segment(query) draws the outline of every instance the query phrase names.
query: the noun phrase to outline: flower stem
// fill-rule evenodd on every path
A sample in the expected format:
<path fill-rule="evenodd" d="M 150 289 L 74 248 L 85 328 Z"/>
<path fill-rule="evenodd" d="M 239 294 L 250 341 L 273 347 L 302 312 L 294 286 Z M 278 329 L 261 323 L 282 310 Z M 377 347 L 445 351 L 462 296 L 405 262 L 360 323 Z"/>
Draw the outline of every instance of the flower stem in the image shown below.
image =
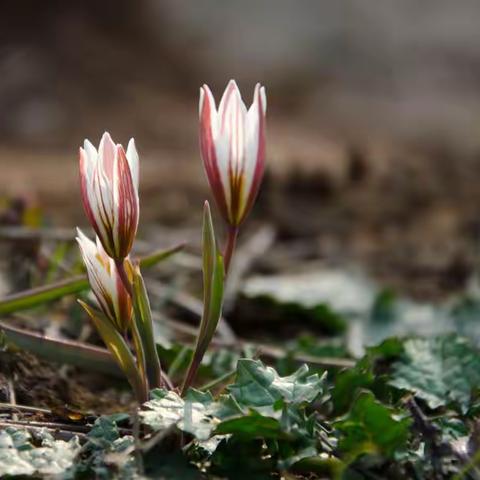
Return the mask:
<path fill-rule="evenodd" d="M 133 297 L 133 290 L 132 285 L 129 279 L 124 266 L 124 259 L 120 259 L 122 260 L 115 260 L 115 262 L 117 269 L 119 275 L 126 290 L 132 299 Z"/>
<path fill-rule="evenodd" d="M 192 384 L 197 372 L 201 362 L 201 357 L 198 357 L 194 351 L 194 355 L 192 359 L 186 376 L 184 379 L 181 390 L 181 396 L 184 396 Z"/>
<path fill-rule="evenodd" d="M 236 244 L 236 242 L 239 230 L 238 226 L 229 225 L 227 234 L 227 238 L 225 247 L 224 252 L 224 262 L 225 276 L 227 276 L 229 269 L 230 264 Z"/>

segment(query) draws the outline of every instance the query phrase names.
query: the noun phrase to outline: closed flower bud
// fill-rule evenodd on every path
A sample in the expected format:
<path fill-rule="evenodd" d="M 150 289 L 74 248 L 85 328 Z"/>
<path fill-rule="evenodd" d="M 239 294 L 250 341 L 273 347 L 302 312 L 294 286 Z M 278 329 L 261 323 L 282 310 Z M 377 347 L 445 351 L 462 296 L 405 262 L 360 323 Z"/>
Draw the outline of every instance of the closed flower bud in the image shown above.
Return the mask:
<path fill-rule="evenodd" d="M 114 143 L 109 134 L 105 133 L 101 139 L 98 151 L 87 139 L 84 143 L 84 147 L 80 149 L 80 174 L 82 198 L 85 211 L 90 222 L 107 254 L 117 261 L 123 260 L 130 252 L 137 231 L 139 215 L 138 182 L 138 156 L 133 139 L 130 139 L 126 153 L 121 145 Z"/>
<path fill-rule="evenodd" d="M 252 207 L 258 192 L 264 171 L 265 159 L 265 124 L 266 102 L 265 89 L 258 84 L 256 85 L 252 104 L 248 112 L 236 84 L 232 79 L 226 88 L 217 110 L 213 96 L 208 86 L 204 85 L 200 91 L 199 115 L 200 119 L 200 148 L 207 176 L 216 202 L 225 220 L 232 226 L 237 227 L 245 218 Z"/>
<path fill-rule="evenodd" d="M 115 326 L 117 330 L 123 334 L 128 328 L 132 315 L 132 305 L 131 298 L 124 285 L 119 275 L 115 261 L 107 255 L 98 237 L 97 236 L 96 243 L 87 238 L 80 229 L 77 229 L 77 236 L 76 238 L 80 248 L 91 288 L 103 312 L 111 321 Z M 124 262 L 129 263 L 128 258 Z M 127 273 L 131 268 L 127 268 Z"/>

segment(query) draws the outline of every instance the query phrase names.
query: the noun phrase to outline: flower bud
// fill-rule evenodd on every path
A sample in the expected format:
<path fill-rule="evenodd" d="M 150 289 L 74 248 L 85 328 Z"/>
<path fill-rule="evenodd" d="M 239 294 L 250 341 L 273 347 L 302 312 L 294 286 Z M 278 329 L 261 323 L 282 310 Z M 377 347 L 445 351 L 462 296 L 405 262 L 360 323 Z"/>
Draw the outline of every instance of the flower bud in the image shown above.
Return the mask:
<path fill-rule="evenodd" d="M 266 98 L 264 86 L 256 85 L 252 104 L 248 112 L 235 81 L 231 80 L 224 93 L 217 110 L 213 96 L 208 86 L 204 85 L 200 90 L 199 114 L 200 118 L 200 149 L 208 179 L 216 202 L 225 220 L 232 226 L 239 226 L 251 209 L 257 195 L 264 171 L 265 157 L 265 128 Z"/>
<path fill-rule="evenodd" d="M 123 334 L 128 328 L 132 315 L 132 305 L 131 298 L 125 287 L 119 274 L 117 268 L 115 261 L 107 255 L 98 237 L 95 243 L 85 236 L 81 230 L 77 229 L 77 239 L 87 271 L 89 282 L 92 290 L 103 312 L 111 321 L 115 326 L 117 330 Z M 128 258 L 124 261 L 129 263 Z M 127 268 L 127 275 L 130 268 Z"/>
<path fill-rule="evenodd" d="M 131 139 L 126 152 L 120 144 L 115 144 L 107 132 L 101 139 L 98 151 L 87 139 L 84 143 L 84 147 L 80 149 L 80 175 L 82 199 L 86 214 L 104 249 L 109 256 L 118 261 L 123 260 L 130 252 L 137 231 L 139 215 L 138 182 L 138 156 L 133 138 Z"/>

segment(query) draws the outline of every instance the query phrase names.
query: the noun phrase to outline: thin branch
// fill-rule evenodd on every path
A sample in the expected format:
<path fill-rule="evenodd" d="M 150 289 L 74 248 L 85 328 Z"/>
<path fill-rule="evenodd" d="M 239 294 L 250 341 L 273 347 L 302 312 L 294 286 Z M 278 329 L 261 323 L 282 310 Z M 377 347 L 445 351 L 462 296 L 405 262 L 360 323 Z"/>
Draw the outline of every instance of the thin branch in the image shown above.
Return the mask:
<path fill-rule="evenodd" d="M 0 429 L 7 428 L 13 426 L 17 426 L 25 429 L 34 434 L 38 434 L 45 430 L 49 431 L 53 436 L 59 439 L 67 441 L 76 436 L 82 441 L 86 441 L 88 437 L 85 433 L 79 432 L 73 432 L 69 430 L 64 430 L 43 426 L 35 426 L 27 425 L 11 422 L 0 421 Z"/>
<path fill-rule="evenodd" d="M 5 410 L 9 410 L 9 411 L 13 410 L 26 412 L 33 413 L 52 414 L 51 410 L 37 407 L 21 405 L 9 403 L 0 403 L 0 411 Z"/>
<path fill-rule="evenodd" d="M 272 245 L 276 235 L 276 229 L 271 225 L 267 224 L 262 226 L 248 236 L 248 239 L 237 247 L 235 256 L 231 263 L 228 278 L 226 283 L 223 307 L 224 312 L 229 312 L 231 309 L 237 296 L 242 284 L 242 280 L 252 267 L 256 260 L 264 255 Z"/>

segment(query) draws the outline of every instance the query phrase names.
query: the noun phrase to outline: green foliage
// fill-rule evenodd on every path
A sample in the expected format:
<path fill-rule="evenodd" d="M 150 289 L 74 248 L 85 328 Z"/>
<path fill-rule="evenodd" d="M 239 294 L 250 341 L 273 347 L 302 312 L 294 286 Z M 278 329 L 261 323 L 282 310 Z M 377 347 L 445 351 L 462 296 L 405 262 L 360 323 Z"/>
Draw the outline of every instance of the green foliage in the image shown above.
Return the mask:
<path fill-rule="evenodd" d="M 453 335 L 448 335 L 429 339 L 415 338 L 406 340 L 403 345 L 404 352 L 398 361 L 393 364 L 392 378 L 389 383 L 395 387 L 413 392 L 417 397 L 425 401 L 430 408 L 434 409 L 451 403 L 459 407 L 464 414 L 471 404 L 472 392 L 480 387 L 480 357 L 477 352 L 466 340 Z"/>
<path fill-rule="evenodd" d="M 298 404 L 304 402 L 311 402 L 321 393 L 324 381 L 324 377 L 319 377 L 318 374 L 308 376 L 308 367 L 304 365 L 291 375 L 287 377 L 280 377 L 273 368 L 264 366 L 260 361 L 246 359 L 242 359 L 238 361 L 237 372 L 237 378 L 235 383 L 229 387 L 229 391 L 239 404 L 250 407 L 260 407 L 272 405 L 279 400 L 283 400 L 289 403 Z"/>
<path fill-rule="evenodd" d="M 140 440 L 134 441 L 135 419 L 123 414 L 101 417 L 96 420 L 81 447 L 75 437 L 69 442 L 54 439 L 48 435 L 33 438 L 24 430 L 6 429 L 0 435 L 0 472 L 7 475 L 50 475 L 50 469 L 56 468 L 56 478 L 63 480 L 94 478 L 109 480 L 118 479 L 213 480 L 217 478 L 270 480 L 277 478 L 329 478 L 336 479 L 393 478 L 420 478 L 428 480 L 452 478 L 469 465 L 469 448 L 475 448 L 477 435 L 472 417 L 478 414 L 476 399 L 479 353 L 465 340 L 452 335 L 431 339 L 391 338 L 369 349 L 353 368 L 342 370 L 333 375 L 313 373 L 305 365 L 286 377 L 258 360 L 244 359 L 238 360 L 234 381 L 219 395 L 214 397 L 211 392 L 189 389 L 183 397 L 174 391 L 155 389 L 138 413 Z M 452 406 L 461 408 L 465 415 L 452 410 Z M 46 459 L 41 465 L 33 463 L 39 458 Z M 459 381 L 455 376 L 468 379 L 468 383 Z M 423 374 L 429 381 L 419 382 Z M 432 416 L 431 408 L 437 409 Z"/>
<path fill-rule="evenodd" d="M 411 420 L 408 418 L 398 419 L 393 410 L 377 401 L 371 392 L 363 391 L 356 398 L 347 416 L 334 424 L 341 434 L 339 445 L 339 449 L 352 459 L 364 454 L 380 454 L 391 458 L 395 452 L 405 448 L 408 437 Z"/>
<path fill-rule="evenodd" d="M 185 393 L 192 383 L 201 362 L 214 335 L 221 314 L 223 299 L 224 277 L 224 269 L 223 258 L 217 248 L 214 229 L 209 204 L 205 201 L 203 224 L 202 261 L 203 259 L 203 287 L 204 293 L 202 317 L 193 356 L 182 387 L 182 393 Z"/>
<path fill-rule="evenodd" d="M 144 361 L 143 367 L 146 371 L 148 382 L 150 388 L 156 388 L 163 385 L 160 362 L 156 348 L 150 304 L 147 292 L 143 278 L 140 272 L 140 268 L 137 266 L 133 268 L 133 282 L 132 280 L 134 313 L 133 318 L 134 324 L 132 330 L 134 338 L 138 338 L 136 345 L 137 359 L 141 357 Z"/>

